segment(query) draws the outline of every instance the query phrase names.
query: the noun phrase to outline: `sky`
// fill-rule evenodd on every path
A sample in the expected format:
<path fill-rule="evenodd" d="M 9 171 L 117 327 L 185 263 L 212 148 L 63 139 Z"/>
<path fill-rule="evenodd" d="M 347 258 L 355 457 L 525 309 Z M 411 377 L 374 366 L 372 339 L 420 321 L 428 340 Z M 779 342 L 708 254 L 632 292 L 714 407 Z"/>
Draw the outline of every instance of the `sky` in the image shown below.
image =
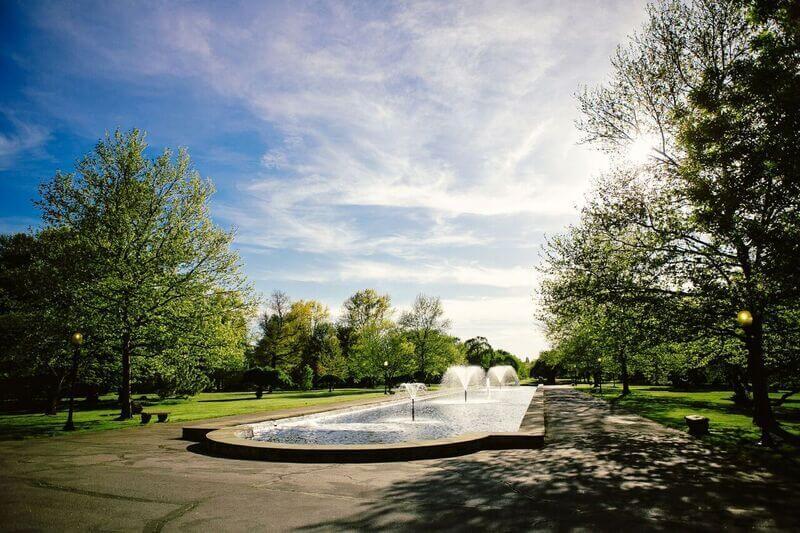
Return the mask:
<path fill-rule="evenodd" d="M 462 338 L 484 335 L 492 345 L 531 359 L 548 344 L 534 319 L 536 275 L 543 240 L 576 220 L 584 194 L 607 163 L 603 155 L 582 144 L 573 123 L 578 114 L 574 93 L 582 86 L 600 83 L 608 76 L 613 49 L 644 20 L 642 0 L 476 2 L 452 2 L 181 2 L 0 2 L 0 233 L 36 228 L 39 214 L 32 202 L 39 186 L 58 170 L 67 171 L 109 130 L 138 128 L 147 131 L 152 157 L 167 147 L 187 147 L 198 171 L 217 185 L 211 211 L 217 224 L 236 229 L 235 245 L 257 291 L 283 290 L 296 299 L 318 298 L 336 315 L 345 299 L 356 290 L 370 287 L 389 294 L 399 311 L 409 306 L 418 292 L 441 297 L 454 334 Z"/>

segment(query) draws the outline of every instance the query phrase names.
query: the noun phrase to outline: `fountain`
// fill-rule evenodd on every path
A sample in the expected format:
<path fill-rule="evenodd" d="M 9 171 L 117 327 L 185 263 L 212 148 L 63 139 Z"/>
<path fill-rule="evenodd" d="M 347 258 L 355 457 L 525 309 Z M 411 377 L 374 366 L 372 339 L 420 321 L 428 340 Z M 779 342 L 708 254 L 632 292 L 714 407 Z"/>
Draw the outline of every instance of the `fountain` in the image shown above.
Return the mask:
<path fill-rule="evenodd" d="M 519 385 L 519 379 L 515 370 L 512 366 L 506 365 L 500 365 L 498 366 L 494 366 L 490 368 L 487 374 L 487 390 L 490 385 L 493 385 L 501 388 L 505 386 L 515 386 Z"/>
<path fill-rule="evenodd" d="M 427 390 L 425 385 L 422 383 L 403 383 L 401 385 L 409 396 L 411 400 L 411 405 L 412 421 L 415 421 L 415 400 L 419 393 Z"/>
<path fill-rule="evenodd" d="M 478 366 L 455 365 L 449 367 L 443 376 L 441 382 L 443 388 L 459 388 L 464 390 L 464 401 L 467 402 L 467 392 L 470 387 L 475 386 L 480 386 L 484 380 L 485 374 L 484 370 Z"/>

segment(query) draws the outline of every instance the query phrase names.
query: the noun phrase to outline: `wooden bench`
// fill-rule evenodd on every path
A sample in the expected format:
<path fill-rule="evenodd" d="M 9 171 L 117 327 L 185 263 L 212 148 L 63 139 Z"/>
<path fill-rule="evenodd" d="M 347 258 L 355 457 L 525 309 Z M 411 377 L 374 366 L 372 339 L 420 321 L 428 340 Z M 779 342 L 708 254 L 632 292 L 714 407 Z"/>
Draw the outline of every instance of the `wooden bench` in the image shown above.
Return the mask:
<path fill-rule="evenodd" d="M 685 421 L 689 429 L 689 433 L 693 435 L 698 436 L 708 434 L 709 430 L 709 418 L 698 415 L 685 415 Z"/>
<path fill-rule="evenodd" d="M 168 412 L 157 412 L 151 413 L 141 412 L 141 424 L 145 424 L 149 423 L 153 415 L 157 416 L 158 422 L 162 423 L 167 421 L 169 414 Z"/>

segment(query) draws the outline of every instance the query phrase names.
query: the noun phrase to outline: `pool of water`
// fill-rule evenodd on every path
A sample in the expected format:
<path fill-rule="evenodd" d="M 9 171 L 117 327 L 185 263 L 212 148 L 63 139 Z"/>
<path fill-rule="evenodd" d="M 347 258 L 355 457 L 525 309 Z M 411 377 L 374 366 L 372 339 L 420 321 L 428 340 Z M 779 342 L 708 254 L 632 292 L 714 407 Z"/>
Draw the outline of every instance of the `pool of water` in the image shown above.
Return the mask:
<path fill-rule="evenodd" d="M 429 440 L 450 437 L 466 433 L 480 432 L 491 433 L 517 431 L 535 391 L 534 387 L 523 386 L 489 390 L 479 389 L 469 391 L 466 404 L 463 391 L 438 395 L 426 398 L 418 398 L 415 403 L 415 421 L 411 416 L 411 402 L 408 398 L 374 407 L 344 410 L 267 422 L 252 425 L 254 440 L 299 444 L 352 444 L 395 443 L 414 440 Z"/>

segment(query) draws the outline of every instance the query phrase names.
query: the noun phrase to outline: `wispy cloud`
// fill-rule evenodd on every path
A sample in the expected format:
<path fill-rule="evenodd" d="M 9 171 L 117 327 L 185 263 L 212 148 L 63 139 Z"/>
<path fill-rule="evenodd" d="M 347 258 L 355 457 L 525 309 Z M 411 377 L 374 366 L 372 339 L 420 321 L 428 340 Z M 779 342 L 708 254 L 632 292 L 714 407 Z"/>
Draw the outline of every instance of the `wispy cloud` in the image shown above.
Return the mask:
<path fill-rule="evenodd" d="M 267 284 L 285 281 L 312 284 L 336 283 L 347 290 L 387 281 L 405 284 L 406 291 L 396 302 L 402 305 L 421 287 L 444 293 L 460 332 L 478 334 L 491 326 L 506 347 L 527 355 L 537 346 L 528 299 L 534 283 L 531 271 L 535 256 L 531 250 L 544 231 L 556 230 L 575 213 L 590 178 L 606 161 L 578 145 L 572 122 L 576 112 L 572 94 L 579 84 L 602 79 L 612 48 L 641 18 L 643 0 L 554 2 L 521 0 L 490 2 L 251 3 L 234 7 L 208 3 L 127 4 L 103 3 L 88 11 L 52 5 L 34 18 L 68 53 L 70 60 L 56 66 L 72 76 L 143 86 L 181 78 L 212 91 L 216 100 L 245 109 L 253 121 L 247 127 L 264 132 L 262 144 L 248 154 L 259 170 L 235 178 L 215 206 L 215 216 L 238 227 L 237 243 L 253 262 L 248 268 Z M 300 254 L 315 258 L 298 267 L 286 258 Z M 21 142 L 0 138 L 0 143 L 16 146 Z"/>
<path fill-rule="evenodd" d="M 20 157 L 26 153 L 39 148 L 47 141 L 49 134 L 48 129 L 42 126 L 27 122 L 18 118 L 15 112 L 0 110 L 0 114 L 2 114 L 11 126 L 6 132 L 0 131 L 0 170 L 8 168 Z"/>

